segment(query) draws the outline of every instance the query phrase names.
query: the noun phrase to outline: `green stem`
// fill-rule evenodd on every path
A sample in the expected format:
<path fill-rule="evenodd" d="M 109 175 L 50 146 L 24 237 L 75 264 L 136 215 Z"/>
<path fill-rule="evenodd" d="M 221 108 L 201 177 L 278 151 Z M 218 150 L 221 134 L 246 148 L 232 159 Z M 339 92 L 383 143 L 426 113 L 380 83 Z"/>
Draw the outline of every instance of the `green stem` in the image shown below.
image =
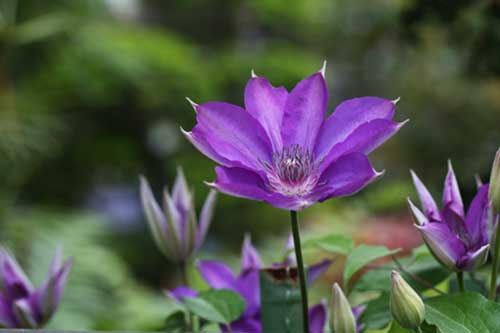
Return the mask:
<path fill-rule="evenodd" d="M 500 226 L 497 225 L 496 230 L 496 232 L 494 242 L 495 245 L 494 250 L 492 269 L 491 276 L 491 280 L 489 298 L 492 300 L 496 300 L 497 292 L 497 278 L 499 269 L 500 241 Z"/>
<path fill-rule="evenodd" d="M 290 211 L 291 215 L 291 225 L 294 243 L 294 247 L 298 269 L 300 286 L 301 294 L 302 307 L 303 321 L 303 329 L 304 333 L 308 333 L 309 329 L 308 306 L 308 302 L 305 271 L 302 254 L 301 245 L 300 235 L 298 223 L 298 216 L 296 211 Z"/>
<path fill-rule="evenodd" d="M 415 333 L 422 333 L 422 330 L 420 326 L 415 329 Z"/>
<path fill-rule="evenodd" d="M 182 282 L 183 285 L 187 287 L 189 286 L 189 283 L 187 271 L 187 261 L 181 261 L 178 266 Z M 194 316 L 190 313 L 187 313 L 185 321 L 186 319 L 187 330 L 190 332 L 197 332 L 197 330 L 194 324 L 195 324 L 195 320 Z"/>
<path fill-rule="evenodd" d="M 464 292 L 465 291 L 464 280 L 463 272 L 460 271 L 456 273 L 458 285 L 460 292 Z"/>

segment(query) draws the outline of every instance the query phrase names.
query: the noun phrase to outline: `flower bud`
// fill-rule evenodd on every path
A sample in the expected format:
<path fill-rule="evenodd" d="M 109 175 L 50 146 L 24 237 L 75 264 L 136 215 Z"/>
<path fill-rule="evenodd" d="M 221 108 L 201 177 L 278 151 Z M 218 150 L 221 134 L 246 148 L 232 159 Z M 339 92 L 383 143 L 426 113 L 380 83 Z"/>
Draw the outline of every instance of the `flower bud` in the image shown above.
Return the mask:
<path fill-rule="evenodd" d="M 500 148 L 496 154 L 493 164 L 491 172 L 489 187 L 489 199 L 492 203 L 493 208 L 496 213 L 500 213 Z"/>
<path fill-rule="evenodd" d="M 420 326 L 424 320 L 425 310 L 424 304 L 421 298 L 401 276 L 397 271 L 392 271 L 391 276 L 391 284 L 390 307 L 392 315 L 396 322 L 402 327 L 410 329 L 414 329 Z"/>
<path fill-rule="evenodd" d="M 356 321 L 350 305 L 344 294 L 341 289 L 336 282 L 333 287 L 332 298 L 331 314 L 330 319 L 330 328 L 333 333 L 356 333 Z"/>

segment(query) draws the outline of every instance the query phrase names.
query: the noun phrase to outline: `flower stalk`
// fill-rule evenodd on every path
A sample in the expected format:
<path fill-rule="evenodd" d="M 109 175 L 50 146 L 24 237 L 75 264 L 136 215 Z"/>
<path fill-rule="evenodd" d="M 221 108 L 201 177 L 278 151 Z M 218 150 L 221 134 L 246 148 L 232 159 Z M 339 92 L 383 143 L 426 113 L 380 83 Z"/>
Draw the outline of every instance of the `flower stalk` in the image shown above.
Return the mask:
<path fill-rule="evenodd" d="M 494 250 L 492 267 L 491 276 L 490 289 L 489 298 L 492 300 L 496 300 L 497 294 L 497 279 L 499 268 L 500 245 L 500 229 L 497 225 L 495 229 L 494 242 Z"/>
<path fill-rule="evenodd" d="M 303 321 L 304 333 L 308 333 L 309 323 L 308 306 L 308 302 L 305 271 L 302 254 L 301 245 L 300 235 L 298 223 L 298 216 L 296 211 L 290 211 L 292 233 L 294 241 L 294 247 L 296 258 L 299 275 L 299 279 L 301 294 L 302 307 Z"/>
<path fill-rule="evenodd" d="M 457 279 L 459 290 L 460 292 L 464 292 L 465 291 L 464 278 L 463 273 L 464 272 L 460 271 L 456 273 Z"/>

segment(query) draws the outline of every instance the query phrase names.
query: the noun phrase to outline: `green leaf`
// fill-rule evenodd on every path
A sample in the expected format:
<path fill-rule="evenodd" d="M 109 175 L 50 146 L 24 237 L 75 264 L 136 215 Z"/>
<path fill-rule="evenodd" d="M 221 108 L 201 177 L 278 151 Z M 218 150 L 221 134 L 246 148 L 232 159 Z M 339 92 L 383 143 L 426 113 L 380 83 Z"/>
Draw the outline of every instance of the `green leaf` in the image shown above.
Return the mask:
<path fill-rule="evenodd" d="M 239 318 L 245 309 L 245 302 L 239 294 L 229 290 L 219 289 L 221 290 L 212 290 L 201 293 L 197 298 L 185 298 L 185 304 L 188 310 L 198 316 L 209 321 L 225 324 L 227 324 Z"/>
<path fill-rule="evenodd" d="M 412 333 L 415 331 L 401 327 L 396 321 L 392 321 L 388 333 Z"/>
<path fill-rule="evenodd" d="M 363 314 L 360 319 L 360 323 L 364 324 L 367 329 L 381 329 L 387 326 L 392 318 L 389 308 L 389 292 L 383 292 L 379 297 L 375 299 L 370 301 L 366 304 L 367 308 Z"/>
<path fill-rule="evenodd" d="M 273 269 L 261 270 L 260 275 L 261 305 L 261 316 L 263 333 L 303 333 L 303 323 L 300 291 L 297 279 L 297 269 L 279 268 L 281 269 Z"/>
<path fill-rule="evenodd" d="M 467 292 L 463 293 L 450 294 L 429 299 L 426 302 L 426 314 L 425 319 L 428 324 L 435 325 L 440 333 L 495 333 L 499 331 L 500 325 L 500 305 L 494 302 L 488 300 L 478 293 Z"/>
<path fill-rule="evenodd" d="M 183 311 L 178 311 L 171 313 L 167 318 L 166 317 L 164 330 L 168 332 L 171 332 L 181 330 L 185 330 L 186 328 L 185 312 Z"/>
<path fill-rule="evenodd" d="M 372 261 L 398 252 L 400 250 L 390 250 L 382 246 L 374 246 L 360 245 L 353 250 L 348 256 L 346 262 L 344 270 L 344 286 L 348 287 L 349 282 L 353 275 L 366 265 Z"/>
<path fill-rule="evenodd" d="M 322 237 L 314 239 L 311 239 L 303 243 L 304 248 L 313 247 L 317 247 L 328 252 L 344 254 L 346 255 L 350 253 L 353 247 L 353 242 L 352 238 L 342 235 L 333 234 Z"/>

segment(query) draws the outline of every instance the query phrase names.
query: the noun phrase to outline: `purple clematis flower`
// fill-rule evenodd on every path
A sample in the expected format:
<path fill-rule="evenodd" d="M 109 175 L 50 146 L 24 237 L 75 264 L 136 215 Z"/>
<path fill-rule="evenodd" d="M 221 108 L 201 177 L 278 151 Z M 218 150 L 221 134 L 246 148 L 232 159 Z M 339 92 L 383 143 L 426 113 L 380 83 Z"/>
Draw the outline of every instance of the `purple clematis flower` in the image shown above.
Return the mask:
<path fill-rule="evenodd" d="M 354 98 L 341 103 L 331 115 L 327 117 L 328 92 L 325 80 L 325 65 L 322 70 L 302 80 L 290 93 L 284 87 L 274 88 L 266 78 L 256 76 L 253 72 L 245 90 L 245 108 L 222 102 L 211 102 L 200 104 L 191 102 L 196 112 L 197 124 L 190 132 L 182 131 L 190 142 L 205 155 L 220 164 L 216 169 L 216 180 L 208 185 L 226 194 L 267 202 L 276 207 L 289 210 L 300 210 L 333 197 L 346 196 L 358 191 L 382 174 L 375 171 L 366 155 L 372 151 L 397 132 L 404 123 L 393 122 L 396 101 L 373 97 Z"/>
<path fill-rule="evenodd" d="M 39 288 L 35 289 L 14 258 L 5 249 L 0 249 L 0 328 L 39 328 L 48 322 L 58 307 L 72 263 L 72 258 L 63 263 L 61 261 L 61 250 L 58 248 L 50 266 L 48 277 L 45 281 Z"/>
<path fill-rule="evenodd" d="M 470 205 L 466 216 L 464 212 L 464 207 L 455 175 L 450 161 L 448 167 L 448 173 L 444 184 L 443 207 L 440 211 L 430 193 L 413 171 L 411 173 L 423 210 L 421 211 L 408 199 L 410 209 L 414 217 L 418 229 L 421 233 L 425 242 L 438 261 L 452 271 L 471 271 L 484 264 L 487 258 L 489 249 L 489 230 L 492 218 L 490 203 L 488 199 L 488 185 L 482 185 Z"/>
<path fill-rule="evenodd" d="M 242 316 L 237 320 L 228 325 L 222 325 L 221 328 L 224 332 L 245 333 L 260 333 L 262 329 L 260 318 L 260 301 L 259 272 L 263 265 L 260 255 L 251 242 L 250 236 L 246 235 L 242 246 L 241 267 L 241 272 L 236 276 L 231 269 L 221 262 L 213 260 L 203 260 L 198 263 L 198 269 L 202 277 L 209 286 L 214 289 L 228 289 L 238 293 L 243 297 L 246 303 L 246 307 Z M 311 266 L 308 270 L 308 282 L 312 284 L 321 274 L 327 270 L 333 260 L 327 259 L 321 261 L 317 264 Z M 183 286 L 167 292 L 168 296 L 177 301 L 182 302 L 184 298 L 196 296 L 197 292 L 194 290 Z M 323 315 L 318 305 L 310 308 L 311 328 L 311 333 L 318 333 L 323 332 L 313 329 L 322 316 L 326 316 L 326 309 Z M 273 264 L 273 266 L 285 266 L 285 262 Z"/>
<path fill-rule="evenodd" d="M 157 246 L 164 255 L 171 260 L 179 262 L 185 261 L 195 252 L 200 248 L 203 243 L 211 222 L 215 205 L 216 197 L 216 191 L 210 191 L 202 208 L 198 223 L 193 200 L 193 196 L 188 187 L 183 171 L 179 168 L 172 192 L 164 191 L 164 211 L 162 211 L 154 197 L 150 187 L 147 181 L 144 177 L 140 177 L 141 184 L 140 187 L 141 198 L 147 221 L 154 240 Z"/>

